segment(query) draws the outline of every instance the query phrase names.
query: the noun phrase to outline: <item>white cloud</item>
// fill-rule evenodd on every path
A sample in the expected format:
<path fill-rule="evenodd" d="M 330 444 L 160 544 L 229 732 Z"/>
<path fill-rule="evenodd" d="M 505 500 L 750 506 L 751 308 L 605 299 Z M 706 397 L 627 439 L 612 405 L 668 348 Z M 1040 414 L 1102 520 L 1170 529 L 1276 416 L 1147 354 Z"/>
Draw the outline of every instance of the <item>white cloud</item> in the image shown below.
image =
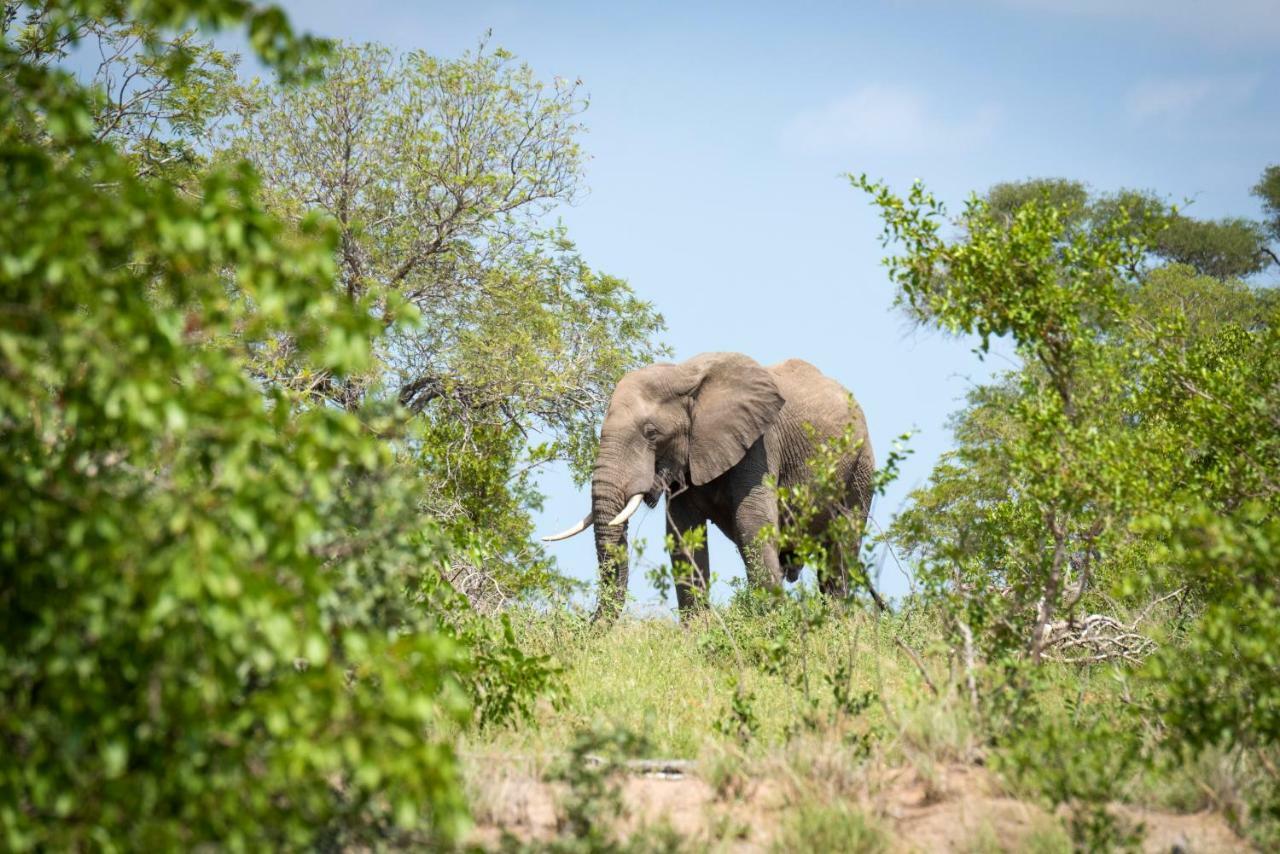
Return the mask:
<path fill-rule="evenodd" d="M 922 94 L 908 87 L 889 84 L 868 84 L 822 107 L 800 113 L 789 121 L 783 131 L 782 142 L 787 149 L 803 153 L 820 153 L 855 150 L 885 152 L 914 153 L 969 149 L 992 138 L 999 120 L 998 109 L 986 105 L 972 115 L 957 119 L 942 116 Z"/>
<path fill-rule="evenodd" d="M 1132 22 L 1166 32 L 1174 32 L 1222 45 L 1260 44 L 1273 46 L 1280 37 L 1280 3 L 1275 0 L 979 0 L 987 5 L 1000 5 L 1007 8 Z"/>
<path fill-rule="evenodd" d="M 1144 124 L 1155 122 L 1181 122 L 1206 113 L 1218 115 L 1249 102 L 1259 85 L 1257 76 L 1238 76 L 1202 76 L 1144 80 L 1132 88 L 1127 99 L 1129 115 L 1135 123 Z"/>

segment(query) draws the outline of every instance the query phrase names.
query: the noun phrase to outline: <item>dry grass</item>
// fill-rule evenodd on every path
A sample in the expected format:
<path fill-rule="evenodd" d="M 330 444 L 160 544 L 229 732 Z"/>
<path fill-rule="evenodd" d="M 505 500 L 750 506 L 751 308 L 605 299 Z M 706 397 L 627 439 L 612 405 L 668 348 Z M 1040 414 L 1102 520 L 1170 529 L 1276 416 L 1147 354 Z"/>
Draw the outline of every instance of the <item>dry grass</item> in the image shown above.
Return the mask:
<path fill-rule="evenodd" d="M 606 837 L 620 847 L 629 842 L 640 850 L 785 851 L 1053 852 L 1060 854 L 1073 850 L 1061 816 L 1036 803 L 1008 796 L 990 773 L 971 766 L 935 766 L 936 780 L 925 781 L 912 769 L 863 765 L 861 775 L 827 775 L 839 762 L 815 762 L 810 744 L 808 758 L 798 762 L 785 755 L 766 756 L 734 769 L 735 787 L 719 789 L 711 782 L 712 771 L 675 778 L 620 774 L 612 780 L 622 808 Z M 536 848 L 561 840 L 568 792 L 564 786 L 514 772 L 496 774 L 490 769 L 473 771 L 472 787 L 487 803 L 471 842 L 495 848 L 506 833 Z M 1130 821 L 1140 821 L 1148 828 L 1142 849 L 1151 852 L 1175 850 L 1227 852 L 1249 850 L 1219 814 L 1189 814 L 1125 807 L 1119 808 Z"/>

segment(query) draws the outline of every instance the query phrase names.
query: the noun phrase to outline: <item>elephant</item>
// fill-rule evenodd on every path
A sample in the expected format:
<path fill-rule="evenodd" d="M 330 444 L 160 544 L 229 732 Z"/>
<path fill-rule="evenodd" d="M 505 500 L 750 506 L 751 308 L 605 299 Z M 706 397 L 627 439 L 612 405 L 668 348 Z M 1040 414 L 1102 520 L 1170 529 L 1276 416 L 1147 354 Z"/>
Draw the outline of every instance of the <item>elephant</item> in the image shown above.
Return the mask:
<path fill-rule="evenodd" d="M 671 563 L 684 562 L 692 571 L 676 575 L 678 609 L 684 619 L 704 605 L 711 576 L 706 544 L 687 549 L 681 545 L 686 534 L 710 521 L 736 545 L 745 563 L 749 586 L 779 590 L 783 579 L 796 581 L 802 568 L 796 557 L 759 532 L 784 530 L 790 519 L 774 487 L 795 487 L 811 477 L 808 464 L 819 442 L 855 429 L 855 448 L 837 460 L 837 476 L 845 491 L 842 501 L 811 523 L 811 534 L 823 537 L 836 513 L 854 513 L 860 533 L 870 508 L 875 464 L 864 415 L 849 391 L 804 360 L 792 359 L 766 368 L 742 353 L 704 353 L 679 364 L 657 363 L 629 372 L 619 381 L 607 407 L 591 482 L 591 510 L 578 524 L 543 541 L 562 540 L 594 527 L 601 586 L 594 620 L 612 623 L 625 604 L 629 566 L 626 553 L 627 521 L 644 501 L 651 509 L 664 494 L 667 499 L 667 531 L 673 541 Z M 857 557 L 858 541 L 829 548 L 830 566 L 818 568 L 820 591 L 834 597 L 848 594 L 848 562 Z"/>

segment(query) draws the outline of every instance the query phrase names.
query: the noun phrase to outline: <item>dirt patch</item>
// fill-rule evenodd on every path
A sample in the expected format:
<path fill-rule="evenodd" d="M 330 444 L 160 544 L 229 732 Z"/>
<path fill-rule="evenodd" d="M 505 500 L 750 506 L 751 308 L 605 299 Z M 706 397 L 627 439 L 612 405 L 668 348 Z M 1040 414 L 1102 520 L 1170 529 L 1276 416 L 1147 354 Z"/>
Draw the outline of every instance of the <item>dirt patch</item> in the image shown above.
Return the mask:
<path fill-rule="evenodd" d="M 989 774 L 979 768 L 944 765 L 923 776 L 913 769 L 901 769 L 889 772 L 887 784 L 872 806 L 873 812 L 886 820 L 902 850 L 941 852 L 973 850 L 977 840 L 992 839 L 1008 850 L 1019 850 L 1028 836 L 1053 821 L 1039 806 L 1001 795 Z"/>
<path fill-rule="evenodd" d="M 1038 805 L 1004 795 L 994 779 L 984 768 L 959 765 L 939 766 L 923 775 L 911 767 L 870 772 L 860 795 L 847 799 L 886 830 L 891 851 L 956 852 L 980 849 L 1021 850 L 1034 834 L 1060 833 L 1060 821 Z M 804 796 L 796 781 L 748 776 L 727 791 L 718 792 L 693 770 L 683 773 L 621 773 L 614 779 L 624 810 L 614 830 L 621 839 L 661 826 L 673 831 L 695 848 L 747 852 L 768 850 L 783 823 Z M 490 759 L 469 768 L 469 780 L 477 823 L 470 842 L 494 848 L 506 833 L 528 842 L 555 839 L 567 790 L 563 784 L 545 781 L 546 769 L 531 761 L 502 762 Z M 1119 805 L 1116 810 L 1145 826 L 1144 852 L 1230 852 L 1251 850 L 1232 832 L 1222 817 L 1211 813 L 1183 815 Z"/>
<path fill-rule="evenodd" d="M 939 768 L 924 777 L 913 769 L 894 770 L 874 810 L 887 821 L 901 850 L 928 852 L 960 852 L 973 850 L 979 841 L 993 842 L 1008 851 L 1022 850 L 1034 834 L 1046 834 L 1060 822 L 1038 804 L 1005 795 L 992 775 L 980 767 L 953 765 Z M 1112 809 L 1134 823 L 1141 822 L 1146 830 L 1141 849 L 1146 852 L 1245 852 L 1252 849 L 1231 831 L 1224 818 L 1212 813 L 1182 814 L 1118 805 Z"/>
<path fill-rule="evenodd" d="M 1120 811 L 1132 819 L 1143 823 L 1146 829 L 1142 850 L 1149 852 L 1214 852 L 1244 852 L 1252 850 L 1244 841 L 1234 834 L 1221 816 L 1208 812 L 1182 815 L 1130 807 L 1119 807 Z"/>

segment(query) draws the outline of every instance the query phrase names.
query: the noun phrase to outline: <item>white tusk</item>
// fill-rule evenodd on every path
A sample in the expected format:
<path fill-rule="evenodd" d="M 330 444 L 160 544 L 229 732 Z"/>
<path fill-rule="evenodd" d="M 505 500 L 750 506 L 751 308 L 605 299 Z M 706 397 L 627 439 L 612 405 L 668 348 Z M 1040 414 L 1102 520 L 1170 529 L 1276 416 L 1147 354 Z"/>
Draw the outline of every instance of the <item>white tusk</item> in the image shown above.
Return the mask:
<path fill-rule="evenodd" d="M 588 513 L 581 521 L 570 528 L 560 533 L 554 535 L 542 537 L 542 541 L 549 542 L 564 540 L 574 536 L 580 533 L 592 525 L 592 513 Z"/>
<path fill-rule="evenodd" d="M 633 496 L 619 514 L 612 519 L 608 524 L 610 526 L 616 526 L 624 523 L 635 513 L 644 497 L 642 493 L 638 493 Z"/>

